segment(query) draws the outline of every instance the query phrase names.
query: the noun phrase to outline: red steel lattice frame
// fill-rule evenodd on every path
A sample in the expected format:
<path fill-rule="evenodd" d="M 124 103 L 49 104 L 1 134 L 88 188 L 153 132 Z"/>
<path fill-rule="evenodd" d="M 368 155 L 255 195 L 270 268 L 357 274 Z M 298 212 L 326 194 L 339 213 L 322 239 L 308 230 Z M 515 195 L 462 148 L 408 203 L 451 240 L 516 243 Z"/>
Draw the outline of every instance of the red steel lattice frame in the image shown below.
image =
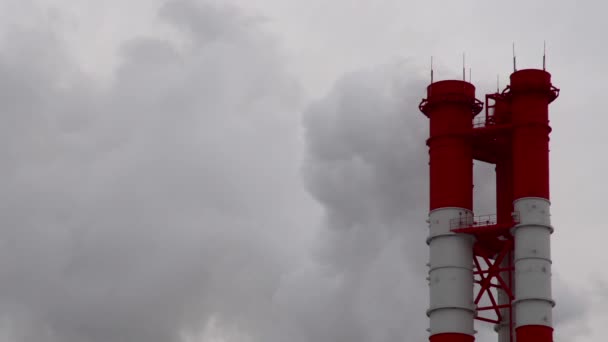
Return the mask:
<path fill-rule="evenodd" d="M 501 323 L 503 318 L 500 309 L 505 308 L 511 308 L 511 304 L 507 304 L 499 305 L 496 300 L 492 291 L 493 288 L 500 289 L 506 292 L 509 297 L 510 301 L 514 300 L 514 296 L 510 285 L 500 274 L 503 272 L 512 272 L 514 267 L 501 268 L 501 263 L 513 249 L 513 239 L 505 240 L 503 248 L 497 256 L 493 259 L 483 251 L 478 249 L 475 251 L 474 260 L 476 271 L 473 273 L 481 278 L 474 283 L 480 284 L 480 288 L 475 299 L 475 303 L 478 313 L 475 319 L 497 324 Z M 493 310 L 496 315 L 496 320 L 479 316 L 479 312 L 489 310 Z M 484 294 L 486 294 L 492 305 L 481 307 L 479 305 Z M 487 269 L 483 269 L 480 260 L 483 260 L 487 266 Z M 492 282 L 493 278 L 497 280 L 498 284 Z"/>
<path fill-rule="evenodd" d="M 503 315 L 500 309 L 507 309 L 509 317 L 508 322 L 511 331 L 513 331 L 513 323 L 512 303 L 515 298 L 512 285 L 514 267 L 509 256 L 513 251 L 514 241 L 509 231 L 517 222 L 517 215 L 513 215 L 514 220 L 507 224 L 498 224 L 495 220 L 495 215 L 477 216 L 467 223 L 467 219 L 456 219 L 451 222 L 453 232 L 473 235 L 477 241 L 474 246 L 474 261 L 475 270 L 472 274 L 477 277 L 474 282 L 480 286 L 474 300 L 477 312 L 475 318 L 477 320 L 495 324 L 503 323 Z M 492 290 L 503 290 L 509 298 L 509 304 L 499 304 L 495 295 Z M 496 318 L 490 318 L 480 313 L 492 310 Z M 485 296 L 491 304 L 486 306 L 479 306 Z M 507 268 L 500 266 L 505 259 L 509 261 Z M 504 279 L 501 273 L 508 272 L 508 279 Z M 513 341 L 513 334 L 510 339 Z"/>

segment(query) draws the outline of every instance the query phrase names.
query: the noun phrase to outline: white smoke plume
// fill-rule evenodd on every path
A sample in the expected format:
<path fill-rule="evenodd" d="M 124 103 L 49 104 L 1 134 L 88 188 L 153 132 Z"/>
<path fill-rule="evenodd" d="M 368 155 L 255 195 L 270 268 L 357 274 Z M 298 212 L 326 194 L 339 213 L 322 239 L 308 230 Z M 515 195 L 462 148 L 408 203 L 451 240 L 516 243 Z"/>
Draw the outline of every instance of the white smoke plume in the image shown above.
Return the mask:
<path fill-rule="evenodd" d="M 140 36 L 122 44 L 120 62 L 110 84 L 99 83 L 82 73 L 57 34 L 49 28 L 18 29 L 8 35 L 0 49 L 0 133 L 1 183 L 0 314 L 8 341 L 115 342 L 167 342 L 180 340 L 184 334 L 194 336 L 207 324 L 262 341 L 274 328 L 270 301 L 279 284 L 281 275 L 298 257 L 299 231 L 307 227 L 299 218 L 308 214 L 310 203 L 298 182 L 298 116 L 288 113 L 300 103 L 298 85 L 284 69 L 275 42 L 236 10 L 219 6 L 184 1 L 167 3 L 159 12 L 159 23 L 175 30 L 180 42 Z"/>
<path fill-rule="evenodd" d="M 0 192 L 0 309 L 2 341 L 95 342 L 175 342 L 179 341 L 272 342 L 377 342 L 425 340 L 427 291 L 425 278 L 427 189 L 426 119 L 416 110 L 426 84 L 415 65 L 401 62 L 345 76 L 324 99 L 311 104 L 302 121 L 299 114 L 302 101 L 297 81 L 286 70 L 286 63 L 276 43 L 255 21 L 234 8 L 202 1 L 170 1 L 159 10 L 159 23 L 174 31 L 175 40 L 141 36 L 122 43 L 120 61 L 109 84 L 101 82 L 83 72 L 56 31 L 41 22 L 37 28 L 15 28 L 5 33 L 0 48 Z M 301 124 L 305 127 L 306 151 L 302 159 Z M 578 309 L 564 315 L 564 322 L 584 313 Z M 318 204 L 323 210 L 323 221 L 315 222 Z M 319 236 L 310 239 L 319 222 Z M 308 198 L 307 189 L 319 204 Z"/>

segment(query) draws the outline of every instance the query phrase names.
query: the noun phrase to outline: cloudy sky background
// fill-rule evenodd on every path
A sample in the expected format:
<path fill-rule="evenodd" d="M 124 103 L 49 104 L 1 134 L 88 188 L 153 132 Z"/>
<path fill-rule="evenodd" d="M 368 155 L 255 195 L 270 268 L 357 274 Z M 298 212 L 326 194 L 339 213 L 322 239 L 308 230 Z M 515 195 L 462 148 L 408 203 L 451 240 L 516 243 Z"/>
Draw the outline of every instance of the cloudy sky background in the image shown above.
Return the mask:
<path fill-rule="evenodd" d="M 511 43 L 515 40 L 519 67 L 541 67 L 543 39 L 548 43 L 548 68 L 563 95 L 552 105 L 552 195 L 555 232 L 553 242 L 557 341 L 603 341 L 601 331 L 607 317 L 608 276 L 605 272 L 603 195 L 608 165 L 602 123 L 603 78 L 608 51 L 603 45 L 603 6 L 550 1 L 497 3 L 484 1 L 442 2 L 323 0 L 143 0 L 94 2 L 78 0 L 4 0 L 0 2 L 0 135 L 1 181 L 0 208 L 0 341 L 100 342 L 244 342 L 321 341 L 378 342 L 426 340 L 426 237 L 427 183 L 426 119 L 416 110 L 428 80 L 428 58 L 435 55 L 437 79 L 459 77 L 463 50 L 480 95 L 494 91 L 497 73 L 503 87 L 511 70 Z M 479 165 L 477 198 L 491 197 L 491 168 Z M 478 341 L 494 339 L 487 326 L 479 324 Z M 480 215 L 493 209 L 481 199 L 475 204 Z"/>

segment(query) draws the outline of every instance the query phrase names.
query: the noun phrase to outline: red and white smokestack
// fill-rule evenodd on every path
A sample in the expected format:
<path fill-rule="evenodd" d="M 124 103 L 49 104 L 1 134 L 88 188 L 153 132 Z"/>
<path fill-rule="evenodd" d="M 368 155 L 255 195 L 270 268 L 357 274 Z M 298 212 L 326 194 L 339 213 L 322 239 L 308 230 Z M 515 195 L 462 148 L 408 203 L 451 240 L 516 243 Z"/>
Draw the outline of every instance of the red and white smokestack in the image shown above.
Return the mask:
<path fill-rule="evenodd" d="M 472 119 L 481 109 L 481 103 L 475 99 L 475 86 L 465 81 L 447 80 L 433 83 L 427 88 L 427 99 L 421 103 L 420 109 L 430 120 L 430 137 L 427 142 L 430 156 L 430 193 L 429 236 L 427 240 L 430 251 L 429 273 L 430 305 L 427 314 L 430 320 L 430 342 L 474 342 L 474 325 L 475 307 L 473 299 L 473 275 L 472 264 L 473 238 L 469 235 L 452 233 L 454 221 L 472 221 L 473 186 L 472 144 L 468 135 L 472 127 Z"/>
<path fill-rule="evenodd" d="M 550 220 L 549 183 L 549 134 L 551 130 L 548 115 L 548 105 L 558 96 L 558 90 L 551 85 L 550 74 L 544 70 L 529 69 L 518 71 L 512 74 L 510 87 L 513 130 L 512 137 L 514 214 L 517 213 L 519 223 L 511 230 L 514 236 L 515 296 L 514 306 L 516 321 L 515 329 L 517 342 L 553 342 L 552 309 L 554 305 L 551 288 L 551 269 L 550 236 L 553 230 Z"/>

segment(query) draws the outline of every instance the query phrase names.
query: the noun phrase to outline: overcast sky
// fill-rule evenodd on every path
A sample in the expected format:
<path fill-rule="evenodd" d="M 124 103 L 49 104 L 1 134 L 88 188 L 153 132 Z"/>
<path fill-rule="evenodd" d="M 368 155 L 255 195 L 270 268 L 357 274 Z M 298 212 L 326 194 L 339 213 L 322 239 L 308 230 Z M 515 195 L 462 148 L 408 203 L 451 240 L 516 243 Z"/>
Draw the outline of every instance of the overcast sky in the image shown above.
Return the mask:
<path fill-rule="evenodd" d="M 516 44 L 519 68 L 541 68 L 543 41 L 547 40 L 547 66 L 562 94 L 551 107 L 551 173 L 556 341 L 604 341 L 601 331 L 608 321 L 608 289 L 604 197 L 608 160 L 603 123 L 604 75 L 608 74 L 604 7 L 600 2 L 530 1 L 495 2 L 490 1 L 316 0 L 0 0 L 0 236 L 0 341 L 99 342 L 382 342 L 426 340 L 426 217 L 428 208 L 427 119 L 416 109 L 429 80 L 429 58 L 434 55 L 436 80 L 460 76 L 464 51 L 480 98 L 496 89 L 496 76 L 504 87 L 512 70 L 512 42 Z M 491 167 L 477 165 L 476 213 L 492 213 Z M 477 324 L 479 342 L 495 339 L 489 325 Z"/>

